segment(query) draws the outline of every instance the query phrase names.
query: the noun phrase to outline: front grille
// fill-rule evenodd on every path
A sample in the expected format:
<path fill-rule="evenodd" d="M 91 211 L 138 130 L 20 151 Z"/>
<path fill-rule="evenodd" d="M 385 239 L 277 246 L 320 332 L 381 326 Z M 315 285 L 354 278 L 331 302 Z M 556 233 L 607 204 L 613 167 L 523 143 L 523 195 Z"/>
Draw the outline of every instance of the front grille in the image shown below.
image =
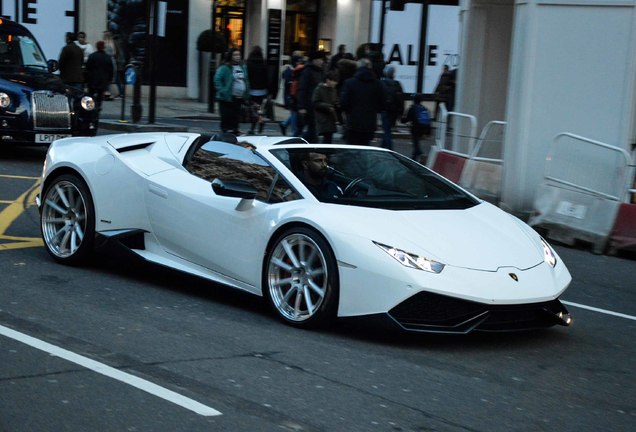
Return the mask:
<path fill-rule="evenodd" d="M 34 129 L 39 130 L 62 129 L 71 129 L 71 114 L 68 99 L 65 95 L 53 93 L 49 91 L 36 91 L 32 93 L 32 104 L 34 124 Z"/>
<path fill-rule="evenodd" d="M 428 292 L 421 292 L 406 300 L 389 311 L 389 315 L 405 329 L 420 331 L 466 333 L 475 330 L 490 331 L 513 330 L 548 327 L 560 323 L 556 316 L 559 312 L 568 313 L 558 299 L 547 302 L 515 305 L 492 305 L 479 303 Z"/>

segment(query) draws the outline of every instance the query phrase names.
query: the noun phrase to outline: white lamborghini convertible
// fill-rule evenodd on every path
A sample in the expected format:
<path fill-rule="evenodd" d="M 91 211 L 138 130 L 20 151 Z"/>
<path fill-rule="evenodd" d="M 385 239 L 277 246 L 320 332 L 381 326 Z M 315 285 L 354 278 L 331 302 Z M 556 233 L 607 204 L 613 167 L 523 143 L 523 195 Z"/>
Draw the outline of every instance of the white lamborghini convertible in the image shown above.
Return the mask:
<path fill-rule="evenodd" d="M 38 201 L 44 245 L 55 261 L 77 265 L 104 240 L 118 241 L 143 259 L 265 297 L 281 320 L 298 327 L 312 327 L 333 321 L 336 317 L 378 317 L 404 330 L 458 333 L 528 329 L 570 324 L 572 318 L 558 299 L 571 281 L 570 273 L 550 245 L 522 221 L 475 197 L 425 167 L 397 153 L 374 147 L 307 144 L 298 139 L 251 137 L 238 144 L 191 133 L 138 133 L 94 137 L 61 139 L 52 144 L 47 154 Z"/>

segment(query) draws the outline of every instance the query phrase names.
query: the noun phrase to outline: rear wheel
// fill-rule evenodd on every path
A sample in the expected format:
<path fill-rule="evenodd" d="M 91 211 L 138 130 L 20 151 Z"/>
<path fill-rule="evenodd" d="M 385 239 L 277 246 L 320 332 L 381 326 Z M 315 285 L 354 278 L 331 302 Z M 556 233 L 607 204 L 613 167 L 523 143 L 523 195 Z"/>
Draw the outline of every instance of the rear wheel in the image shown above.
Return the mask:
<path fill-rule="evenodd" d="M 41 221 L 41 230 L 45 246 L 48 252 L 56 261 L 66 264 L 78 264 L 86 260 L 93 248 L 95 231 L 95 219 L 93 202 L 88 188 L 85 182 L 76 175 L 64 174 L 54 179 L 47 187 L 42 198 Z"/>
<path fill-rule="evenodd" d="M 264 291 L 273 308 L 284 321 L 293 326 L 309 328 L 325 325 L 334 319 L 337 310 L 339 289 L 336 260 L 327 242 L 315 231 L 301 226 L 286 231 L 276 240 L 267 256 L 264 277 Z"/>

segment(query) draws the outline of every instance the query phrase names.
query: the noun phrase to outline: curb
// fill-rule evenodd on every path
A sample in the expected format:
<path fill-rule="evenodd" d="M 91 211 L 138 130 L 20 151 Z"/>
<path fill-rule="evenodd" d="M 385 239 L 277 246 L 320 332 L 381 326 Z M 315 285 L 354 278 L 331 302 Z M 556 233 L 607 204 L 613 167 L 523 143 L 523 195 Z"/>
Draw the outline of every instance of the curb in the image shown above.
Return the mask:
<path fill-rule="evenodd" d="M 164 132 L 188 132 L 189 127 L 163 123 L 148 124 L 125 122 L 113 120 L 100 120 L 98 127 L 101 129 L 118 131 L 133 132 L 161 131 Z"/>

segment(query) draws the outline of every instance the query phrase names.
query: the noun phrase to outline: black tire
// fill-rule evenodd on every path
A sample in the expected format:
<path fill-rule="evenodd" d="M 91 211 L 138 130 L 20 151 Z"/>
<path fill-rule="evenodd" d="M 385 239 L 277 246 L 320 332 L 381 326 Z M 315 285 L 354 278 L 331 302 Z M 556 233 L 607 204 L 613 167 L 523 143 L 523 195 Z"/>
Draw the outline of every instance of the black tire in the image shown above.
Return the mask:
<path fill-rule="evenodd" d="M 313 230 L 305 227 L 294 227 L 283 232 L 273 243 L 266 256 L 263 274 L 263 293 L 279 317 L 288 324 L 300 328 L 310 328 L 323 327 L 333 322 L 337 312 L 339 297 L 339 282 L 337 264 L 330 246 L 322 236 Z"/>
<path fill-rule="evenodd" d="M 95 215 L 93 201 L 87 185 L 79 176 L 71 174 L 63 174 L 50 182 L 43 194 L 41 204 L 40 222 L 42 236 L 46 250 L 57 262 L 69 265 L 77 265 L 85 262 L 93 250 L 95 233 Z"/>

